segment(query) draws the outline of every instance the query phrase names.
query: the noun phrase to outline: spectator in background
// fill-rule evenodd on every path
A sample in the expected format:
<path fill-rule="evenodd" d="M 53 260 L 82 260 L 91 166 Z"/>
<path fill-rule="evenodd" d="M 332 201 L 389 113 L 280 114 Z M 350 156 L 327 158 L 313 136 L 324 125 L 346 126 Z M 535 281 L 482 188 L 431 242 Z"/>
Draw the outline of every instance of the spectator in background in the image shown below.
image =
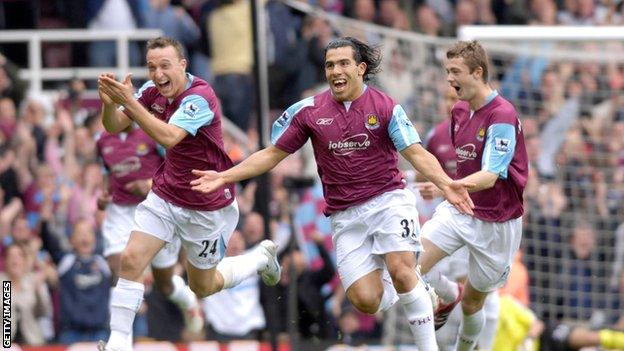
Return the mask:
<path fill-rule="evenodd" d="M 19 78 L 18 71 L 18 67 L 10 61 L 0 52 L 0 97 L 7 97 L 11 99 L 16 106 L 21 102 L 25 95 L 26 87 L 26 82 Z"/>
<path fill-rule="evenodd" d="M 47 315 L 51 312 L 52 306 L 48 290 L 43 276 L 32 271 L 28 262 L 27 254 L 24 247 L 17 245 L 11 245 L 6 249 L 5 258 L 5 271 L 0 272 L 0 279 L 3 281 L 11 281 L 11 319 L 12 327 L 10 331 L 13 342 L 25 345 L 42 345 L 45 341 L 43 331 L 37 320 L 40 317 Z"/>
<path fill-rule="evenodd" d="M 437 14 L 435 12 L 432 7 L 426 4 L 422 4 L 416 8 L 415 13 L 415 30 L 420 33 L 432 36 L 439 36 L 441 33 L 442 26 Z"/>
<path fill-rule="evenodd" d="M 61 318 L 58 341 L 63 344 L 72 344 L 78 342 L 91 342 L 103 339 L 108 335 L 107 324 L 109 316 L 108 310 L 110 291 L 110 279 L 111 273 L 105 260 L 101 255 L 95 253 L 96 239 L 92 222 L 82 219 L 75 223 L 70 239 L 72 249 L 69 253 L 63 250 L 58 240 L 58 235 L 49 231 L 47 226 L 43 226 L 41 235 L 45 246 L 58 266 L 59 277 L 60 309 L 59 313 Z M 49 218 L 52 214 L 50 209 L 42 212 L 42 217 Z"/>
<path fill-rule="evenodd" d="M 184 47 L 186 51 L 185 55 L 188 55 L 188 49 L 194 46 L 201 36 L 200 29 L 183 7 L 172 6 L 170 0 L 150 0 L 148 8 L 144 15 L 146 28 L 154 28 L 161 29 L 165 35 L 173 38 L 179 41 Z"/>
<path fill-rule="evenodd" d="M 142 14 L 145 9 L 141 0 L 87 0 L 85 6 L 85 22 L 88 29 L 95 30 L 123 30 L 129 32 L 143 26 L 143 19 Z M 115 42 L 109 41 L 95 41 L 90 44 L 88 52 L 88 62 L 91 67 L 113 67 L 122 63 L 117 62 Z M 136 42 L 130 42 L 128 47 L 129 51 L 129 61 L 131 66 L 138 66 L 141 60 L 141 56 L 139 48 Z"/>
<path fill-rule="evenodd" d="M 221 0 L 219 6 L 210 13 L 208 21 L 209 38 L 211 45 L 211 63 L 214 76 L 214 88 L 221 101 L 223 115 L 229 119 L 243 131 L 247 131 L 254 99 L 253 90 L 253 78 L 252 74 L 253 60 L 251 5 L 249 0 Z"/>
<path fill-rule="evenodd" d="M 314 269 L 308 266 L 302 251 L 294 249 L 283 254 L 281 262 L 283 268 L 282 277 L 278 286 L 278 301 L 282 319 L 281 331 L 287 331 L 288 318 L 289 284 L 296 284 L 297 299 L 298 323 L 300 335 L 305 339 L 313 338 L 318 339 L 324 339 L 331 335 L 331 324 L 328 315 L 325 310 L 325 305 L 328 297 L 323 295 L 322 288 L 334 278 L 336 272 L 333 261 L 324 246 L 325 236 L 317 232 L 312 235 L 312 239 L 316 246 L 323 263 L 320 268 Z M 292 277 L 296 277 L 296 281 L 292 281 Z"/>
<path fill-rule="evenodd" d="M 260 301 L 260 289 L 258 276 L 250 276 L 234 288 L 225 290 L 205 298 L 202 301 L 204 313 L 209 324 L 206 336 L 207 340 L 216 340 L 222 342 L 237 340 L 259 340 L 260 332 L 265 326 L 265 317 Z M 252 249 L 260 241 L 253 243 L 248 243 L 246 238 L 238 231 L 234 231 L 227 247 L 226 256 L 236 256 Z"/>

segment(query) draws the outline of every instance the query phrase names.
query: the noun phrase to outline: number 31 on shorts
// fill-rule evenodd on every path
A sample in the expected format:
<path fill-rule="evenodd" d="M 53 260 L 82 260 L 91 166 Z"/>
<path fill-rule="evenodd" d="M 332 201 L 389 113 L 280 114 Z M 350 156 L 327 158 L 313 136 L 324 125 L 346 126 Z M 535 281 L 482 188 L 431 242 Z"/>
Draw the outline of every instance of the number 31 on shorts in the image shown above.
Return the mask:
<path fill-rule="evenodd" d="M 403 229 L 401 235 L 404 239 L 405 238 L 411 237 L 413 239 L 417 239 L 418 237 L 417 235 L 419 231 L 419 226 L 415 223 L 414 219 L 409 219 L 405 218 L 400 221 L 401 226 Z"/>

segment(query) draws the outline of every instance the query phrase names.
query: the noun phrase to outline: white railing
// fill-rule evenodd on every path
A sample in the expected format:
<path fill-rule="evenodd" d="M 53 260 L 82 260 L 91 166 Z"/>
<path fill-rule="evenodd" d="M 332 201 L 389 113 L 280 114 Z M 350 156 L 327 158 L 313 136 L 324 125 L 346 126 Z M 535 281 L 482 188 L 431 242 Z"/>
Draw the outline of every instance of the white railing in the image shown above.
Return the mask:
<path fill-rule="evenodd" d="M 34 93 L 41 93 L 43 89 L 43 81 L 69 80 L 73 78 L 88 79 L 96 79 L 102 71 L 111 71 L 120 76 L 131 73 L 138 78 L 147 78 L 147 70 L 143 67 L 130 67 L 129 60 L 129 51 L 128 44 L 132 41 L 144 41 L 162 35 L 162 31 L 157 29 L 139 29 L 131 31 L 109 30 L 67 29 L 59 30 L 12 30 L 0 31 L 0 43 L 26 43 L 28 47 L 28 68 L 20 70 L 20 77 L 30 82 L 30 91 Z M 62 68 L 44 68 L 42 64 L 42 42 L 91 42 L 94 41 L 114 41 L 116 45 L 117 65 L 113 67 L 84 67 Z"/>

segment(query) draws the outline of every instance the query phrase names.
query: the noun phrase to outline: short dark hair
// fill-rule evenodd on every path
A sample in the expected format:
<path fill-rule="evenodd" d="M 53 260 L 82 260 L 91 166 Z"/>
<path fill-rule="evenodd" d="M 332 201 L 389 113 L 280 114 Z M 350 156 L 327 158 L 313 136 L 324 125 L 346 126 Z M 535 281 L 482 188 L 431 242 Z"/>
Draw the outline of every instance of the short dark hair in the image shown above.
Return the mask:
<path fill-rule="evenodd" d="M 459 41 L 447 51 L 446 55 L 447 59 L 459 58 L 463 58 L 471 73 L 480 66 L 483 71 L 482 79 L 484 83 L 487 83 L 489 78 L 488 67 L 488 57 L 486 51 L 478 41 L 474 40 L 472 41 Z"/>
<path fill-rule="evenodd" d="M 180 59 L 185 59 L 184 52 L 184 48 L 180 42 L 170 37 L 162 36 L 148 40 L 146 47 L 146 51 L 153 49 L 161 48 L 165 48 L 169 46 L 173 47 L 176 51 Z"/>
<path fill-rule="evenodd" d="M 362 62 L 366 63 L 367 67 L 363 77 L 364 81 L 368 81 L 371 76 L 381 71 L 380 66 L 382 57 L 379 48 L 380 47 L 368 45 L 358 39 L 351 37 L 343 37 L 331 41 L 326 47 L 324 53 L 326 55 L 328 50 L 344 47 L 352 47 L 355 62 L 358 64 Z"/>

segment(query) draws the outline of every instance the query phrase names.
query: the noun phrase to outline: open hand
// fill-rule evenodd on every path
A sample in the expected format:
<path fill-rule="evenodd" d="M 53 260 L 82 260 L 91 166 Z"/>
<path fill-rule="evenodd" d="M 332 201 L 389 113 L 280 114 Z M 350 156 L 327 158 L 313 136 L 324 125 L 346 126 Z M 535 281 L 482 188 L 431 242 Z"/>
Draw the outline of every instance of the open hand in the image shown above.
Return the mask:
<path fill-rule="evenodd" d="M 103 92 L 99 95 L 109 97 L 112 102 L 124 106 L 133 99 L 134 90 L 131 79 L 132 74 L 127 74 L 123 82 L 119 82 L 109 75 L 101 75 L 98 79 L 98 92 Z"/>
<path fill-rule="evenodd" d="M 223 186 L 225 182 L 218 172 L 214 171 L 208 171 L 194 170 L 191 172 L 199 178 L 191 181 L 192 190 L 204 193 L 210 193 Z"/>
<path fill-rule="evenodd" d="M 460 180 L 454 181 L 447 186 L 442 189 L 445 199 L 450 203 L 461 213 L 471 215 L 475 214 L 473 213 L 474 204 L 472 200 L 469 195 L 468 189 L 474 188 L 476 186 L 474 183 L 470 183 Z"/>

